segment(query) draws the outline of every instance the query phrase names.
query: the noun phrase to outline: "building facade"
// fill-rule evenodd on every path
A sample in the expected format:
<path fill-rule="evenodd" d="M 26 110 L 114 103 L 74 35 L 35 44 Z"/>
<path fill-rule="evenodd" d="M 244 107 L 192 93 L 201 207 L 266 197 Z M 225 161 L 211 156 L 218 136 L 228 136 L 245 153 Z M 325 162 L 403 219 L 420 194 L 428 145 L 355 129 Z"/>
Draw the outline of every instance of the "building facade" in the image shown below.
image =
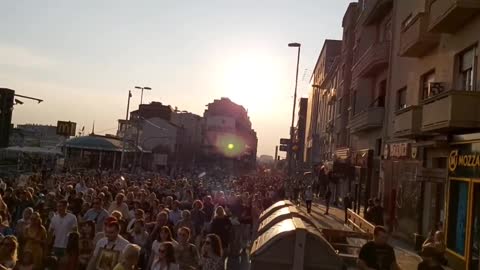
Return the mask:
<path fill-rule="evenodd" d="M 305 155 L 305 142 L 307 114 L 308 102 L 308 98 L 301 98 L 299 101 L 299 107 L 297 125 L 295 131 L 295 144 L 297 148 L 295 151 L 295 160 L 298 168 L 304 168 L 303 158 Z"/>
<path fill-rule="evenodd" d="M 206 164 L 204 165 L 225 166 L 227 168 L 240 171 L 254 168 L 256 164 L 257 146 L 258 141 L 256 133 L 252 128 L 252 125 L 247 112 L 244 107 L 233 102 L 227 98 L 221 98 L 214 101 L 208 105 L 204 113 L 204 134 L 202 146 L 203 160 Z"/>
<path fill-rule="evenodd" d="M 386 210 L 387 226 L 399 236 L 414 242 L 414 234 L 424 236 L 439 222 L 445 225 L 448 258 L 455 269 L 478 269 L 479 253 L 477 214 L 477 181 L 480 177 L 477 170 L 469 170 L 460 167 L 479 167 L 477 141 L 480 128 L 480 115 L 476 109 L 480 103 L 480 86 L 478 66 L 478 46 L 480 38 L 480 1 L 417 0 L 362 0 L 349 4 L 342 23 L 344 33 L 339 58 L 331 60 L 331 68 L 322 71 L 320 63 L 326 58 L 321 53 L 312 76 L 313 88 L 308 100 L 305 160 L 327 161 L 331 156 L 334 162 L 343 158 L 353 168 L 351 190 L 362 205 L 371 197 L 381 197 Z M 327 93 L 336 93 L 330 104 L 334 103 L 333 132 L 329 134 L 330 120 L 329 98 Z M 319 142 L 315 148 L 315 135 Z M 323 51 L 329 45 L 326 40 Z"/>

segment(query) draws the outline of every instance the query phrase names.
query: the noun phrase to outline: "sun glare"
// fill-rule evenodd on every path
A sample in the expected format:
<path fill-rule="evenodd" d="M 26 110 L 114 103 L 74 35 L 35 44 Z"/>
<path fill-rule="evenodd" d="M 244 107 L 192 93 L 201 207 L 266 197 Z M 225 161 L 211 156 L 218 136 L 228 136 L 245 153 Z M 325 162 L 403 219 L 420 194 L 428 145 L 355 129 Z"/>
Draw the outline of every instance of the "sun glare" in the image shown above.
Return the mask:
<path fill-rule="evenodd" d="M 252 113 L 260 113 L 270 110 L 278 93 L 278 79 L 275 75 L 275 67 L 273 61 L 260 55 L 255 55 L 240 55 L 228 60 L 223 71 L 223 96 L 228 97 L 233 101 L 244 106 Z"/>

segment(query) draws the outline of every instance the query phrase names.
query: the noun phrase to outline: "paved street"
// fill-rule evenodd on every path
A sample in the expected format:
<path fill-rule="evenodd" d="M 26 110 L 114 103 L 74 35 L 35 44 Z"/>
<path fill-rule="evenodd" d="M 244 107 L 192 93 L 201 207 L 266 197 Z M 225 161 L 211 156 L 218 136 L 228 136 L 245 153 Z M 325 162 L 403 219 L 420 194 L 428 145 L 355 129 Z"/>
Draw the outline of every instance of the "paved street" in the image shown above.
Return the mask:
<path fill-rule="evenodd" d="M 311 215 L 319 227 L 324 228 L 337 229 L 350 230 L 352 229 L 344 224 L 344 210 L 334 207 L 330 207 L 329 215 L 325 215 L 325 206 L 321 204 L 317 203 L 313 203 Z M 400 269 L 405 270 L 416 269 L 418 264 L 422 259 L 406 244 L 391 238 L 391 245 L 395 248 L 395 252 Z M 306 208 L 302 205 L 301 210 L 306 212 Z"/>

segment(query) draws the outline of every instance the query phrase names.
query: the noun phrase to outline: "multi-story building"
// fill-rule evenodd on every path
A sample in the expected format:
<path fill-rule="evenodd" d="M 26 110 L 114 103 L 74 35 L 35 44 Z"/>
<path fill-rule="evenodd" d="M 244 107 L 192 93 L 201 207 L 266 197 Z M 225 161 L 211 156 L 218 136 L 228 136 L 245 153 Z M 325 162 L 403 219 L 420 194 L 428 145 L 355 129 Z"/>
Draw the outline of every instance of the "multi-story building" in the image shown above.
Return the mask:
<path fill-rule="evenodd" d="M 233 102 L 227 98 L 222 98 L 207 105 L 207 108 L 204 113 L 204 134 L 202 148 L 203 156 L 202 160 L 209 165 L 215 164 L 221 166 L 240 171 L 241 170 L 254 168 L 256 164 L 257 145 L 258 141 L 256 133 L 252 128 L 248 113 L 244 107 Z"/>
<path fill-rule="evenodd" d="M 327 137 L 326 128 L 327 124 L 326 122 L 331 112 L 331 109 L 325 101 L 324 96 L 327 92 L 327 89 L 323 89 L 321 86 L 326 80 L 328 73 L 332 68 L 341 51 L 341 46 L 342 44 L 340 40 L 326 40 L 318 58 L 311 78 L 312 87 L 307 112 L 307 128 L 305 144 L 306 144 L 306 162 L 312 165 L 318 164 L 324 162 L 328 157 L 328 151 L 326 148 Z"/>
<path fill-rule="evenodd" d="M 473 133 L 480 131 L 480 115 L 477 108 L 480 103 L 480 85 L 478 63 L 478 45 L 480 41 L 480 2 L 460 0 L 396 0 L 394 7 L 394 29 L 390 75 L 389 110 L 385 127 L 385 137 L 387 142 L 384 178 L 385 182 L 385 194 L 391 194 L 387 201 L 399 217 L 399 229 L 406 233 L 416 232 L 426 235 L 436 222 L 443 222 L 445 226 L 447 254 L 450 266 L 456 269 L 478 269 L 480 253 L 479 249 L 480 183 L 478 170 L 480 166 L 477 144 L 468 143 L 479 136 Z"/>
<path fill-rule="evenodd" d="M 353 57 L 352 76 L 350 94 L 350 118 L 348 127 L 351 135 L 352 161 L 355 168 L 355 193 L 360 195 L 362 203 L 367 204 L 368 199 L 379 194 L 378 186 L 380 175 L 380 156 L 382 152 L 382 129 L 385 112 L 385 98 L 387 90 L 387 85 L 392 29 L 391 19 L 393 0 L 375 0 L 365 1 L 359 0 L 359 14 L 355 28 L 355 37 L 353 51 Z"/>

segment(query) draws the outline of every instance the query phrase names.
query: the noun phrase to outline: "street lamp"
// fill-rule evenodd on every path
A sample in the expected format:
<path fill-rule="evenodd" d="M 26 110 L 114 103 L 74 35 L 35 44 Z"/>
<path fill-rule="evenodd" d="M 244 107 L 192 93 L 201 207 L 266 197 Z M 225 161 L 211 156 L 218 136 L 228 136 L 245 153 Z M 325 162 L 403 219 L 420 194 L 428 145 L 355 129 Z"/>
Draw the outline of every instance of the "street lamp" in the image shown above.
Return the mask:
<path fill-rule="evenodd" d="M 298 80 L 299 64 L 300 56 L 301 44 L 299 43 L 290 43 L 289 42 L 288 47 L 298 48 L 297 53 L 296 75 L 295 80 L 294 100 L 293 103 L 292 120 L 290 130 L 290 145 L 287 153 L 289 153 L 288 160 L 288 173 L 290 177 L 292 173 L 292 159 L 293 153 L 291 147 L 294 140 L 294 124 L 295 118 L 296 104 L 297 92 Z"/>
<path fill-rule="evenodd" d="M 135 89 L 137 89 L 141 90 L 141 100 L 140 104 L 143 104 L 143 91 L 146 90 L 153 90 L 149 87 L 143 87 L 135 86 Z"/>

